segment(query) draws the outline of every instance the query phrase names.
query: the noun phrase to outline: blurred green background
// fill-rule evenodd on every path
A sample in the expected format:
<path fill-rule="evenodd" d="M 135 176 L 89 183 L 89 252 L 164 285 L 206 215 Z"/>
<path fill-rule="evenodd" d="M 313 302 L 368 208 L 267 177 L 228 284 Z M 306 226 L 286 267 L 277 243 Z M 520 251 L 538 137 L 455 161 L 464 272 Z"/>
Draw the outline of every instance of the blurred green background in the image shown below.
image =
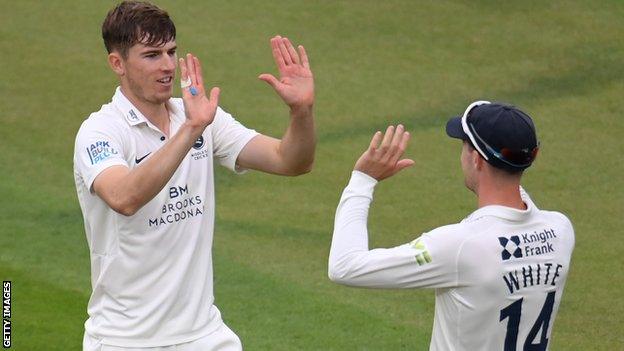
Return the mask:
<path fill-rule="evenodd" d="M 261 72 L 276 72 L 267 40 L 278 33 L 307 48 L 316 82 L 317 159 L 313 173 L 297 178 L 282 178 L 253 172 L 239 177 L 219 169 L 217 173 L 217 215 L 214 247 L 216 300 L 226 322 L 241 336 L 246 350 L 428 350 L 433 317 L 433 290 L 394 291 L 354 289 L 333 285 L 325 275 L 335 207 L 352 168 L 374 131 L 392 123 L 404 123 L 413 136 L 407 154 L 417 165 L 378 186 L 370 220 L 371 245 L 385 247 L 402 244 L 439 225 L 456 222 L 475 209 L 476 199 L 463 185 L 459 164 L 460 143 L 444 136 L 446 118 L 461 113 L 469 102 L 481 98 L 515 103 L 534 117 L 541 142 L 541 154 L 523 183 L 539 207 L 564 211 L 576 226 L 576 246 L 571 270 L 550 343 L 550 350 L 614 350 L 623 348 L 624 304 L 619 295 L 622 286 L 624 207 L 624 126 L 621 101 L 624 88 L 624 2 L 613 1 L 157 1 L 177 22 L 179 54 L 191 51 L 202 59 L 207 86 L 221 86 L 221 106 L 248 126 L 269 135 L 281 136 L 287 124 L 287 109 L 268 85 L 256 79 Z M 17 350 L 80 350 L 90 288 L 88 250 L 73 181 L 72 161 L 74 137 L 82 121 L 110 99 L 118 82 L 108 66 L 100 32 L 101 21 L 116 2 L 106 1 L 0 1 L 0 8 L 0 240 L 0 278 L 13 281 L 13 348 Z"/>

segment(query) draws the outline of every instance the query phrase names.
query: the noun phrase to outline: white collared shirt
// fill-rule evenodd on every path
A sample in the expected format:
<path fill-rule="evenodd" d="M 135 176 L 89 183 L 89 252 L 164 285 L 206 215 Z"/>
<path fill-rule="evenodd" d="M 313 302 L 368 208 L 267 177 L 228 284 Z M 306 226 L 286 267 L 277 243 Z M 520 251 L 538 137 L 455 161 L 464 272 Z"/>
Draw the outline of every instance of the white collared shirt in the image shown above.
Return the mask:
<path fill-rule="evenodd" d="M 213 158 L 230 170 L 243 172 L 236 169 L 236 159 L 243 148 L 257 133 L 241 125 L 230 115 L 219 108 L 212 124 L 207 127 L 163 189 L 133 216 L 124 216 L 115 212 L 92 191 L 93 180 L 106 168 L 119 164 L 134 170 L 166 143 L 168 139 L 117 89 L 111 101 L 84 121 L 77 135 L 74 153 L 74 177 L 90 250 L 92 294 L 88 306 L 89 317 L 85 324 L 86 333 L 102 340 L 102 344 L 131 347 L 147 347 L 177 344 L 193 340 L 208 334 L 221 324 L 220 312 L 213 304 L 213 280 L 211 251 L 214 221 L 214 195 Z M 166 103 L 170 113 L 170 131 L 173 136 L 185 121 L 184 107 L 181 99 L 172 98 Z"/>
<path fill-rule="evenodd" d="M 367 220 L 369 207 L 377 181 L 363 173 L 354 170 L 350 181 L 343 193 L 337 210 L 329 262 L 329 275 L 332 280 L 347 285 L 380 288 L 435 288 L 435 316 L 430 350 L 521 350 L 525 344 L 542 344 L 546 350 L 568 273 L 570 260 L 574 245 L 574 232 L 570 222 L 562 213 L 539 210 L 521 188 L 522 197 L 528 209 L 521 210 L 500 206 L 486 206 L 475 211 L 460 223 L 440 227 L 423 234 L 412 242 L 392 248 L 368 250 Z"/>

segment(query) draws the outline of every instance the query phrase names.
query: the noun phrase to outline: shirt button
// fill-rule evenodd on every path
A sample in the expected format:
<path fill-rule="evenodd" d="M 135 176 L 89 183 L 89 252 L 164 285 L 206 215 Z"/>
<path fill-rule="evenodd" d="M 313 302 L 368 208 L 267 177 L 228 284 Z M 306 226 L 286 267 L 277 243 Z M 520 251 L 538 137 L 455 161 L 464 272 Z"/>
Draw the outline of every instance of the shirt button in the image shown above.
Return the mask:
<path fill-rule="evenodd" d="M 161 141 L 165 141 L 166 137 L 165 139 L 165 136 L 161 136 L 160 139 Z"/>

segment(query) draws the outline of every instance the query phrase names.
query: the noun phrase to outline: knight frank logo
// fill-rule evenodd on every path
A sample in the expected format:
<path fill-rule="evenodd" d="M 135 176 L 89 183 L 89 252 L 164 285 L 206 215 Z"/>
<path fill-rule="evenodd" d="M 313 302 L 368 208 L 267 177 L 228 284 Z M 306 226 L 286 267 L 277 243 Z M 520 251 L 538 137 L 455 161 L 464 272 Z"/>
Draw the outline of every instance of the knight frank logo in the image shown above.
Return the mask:
<path fill-rule="evenodd" d="M 519 258 L 523 257 L 521 248 L 520 247 L 520 239 L 518 235 L 514 235 L 509 238 L 505 237 L 498 237 L 500 244 L 503 248 L 501 255 L 503 261 L 508 260 L 512 257 Z"/>

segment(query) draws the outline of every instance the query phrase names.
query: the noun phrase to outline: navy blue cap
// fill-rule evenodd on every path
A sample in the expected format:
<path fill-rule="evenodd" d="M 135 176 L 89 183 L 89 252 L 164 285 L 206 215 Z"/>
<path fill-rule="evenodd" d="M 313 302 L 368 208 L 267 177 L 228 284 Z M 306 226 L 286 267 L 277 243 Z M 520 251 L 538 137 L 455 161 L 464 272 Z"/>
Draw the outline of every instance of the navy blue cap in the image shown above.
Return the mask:
<path fill-rule="evenodd" d="M 486 103 L 473 108 L 468 113 L 466 120 L 469 130 L 474 135 L 474 142 L 464 131 L 462 125 L 462 116 L 453 117 L 447 122 L 446 133 L 451 137 L 461 139 L 469 142 L 474 146 L 475 141 L 479 147 L 487 156 L 487 162 L 496 167 L 513 171 L 523 170 L 529 167 L 535 158 L 538 147 L 538 142 L 534 124 L 530 116 L 514 106 L 500 103 Z"/>

